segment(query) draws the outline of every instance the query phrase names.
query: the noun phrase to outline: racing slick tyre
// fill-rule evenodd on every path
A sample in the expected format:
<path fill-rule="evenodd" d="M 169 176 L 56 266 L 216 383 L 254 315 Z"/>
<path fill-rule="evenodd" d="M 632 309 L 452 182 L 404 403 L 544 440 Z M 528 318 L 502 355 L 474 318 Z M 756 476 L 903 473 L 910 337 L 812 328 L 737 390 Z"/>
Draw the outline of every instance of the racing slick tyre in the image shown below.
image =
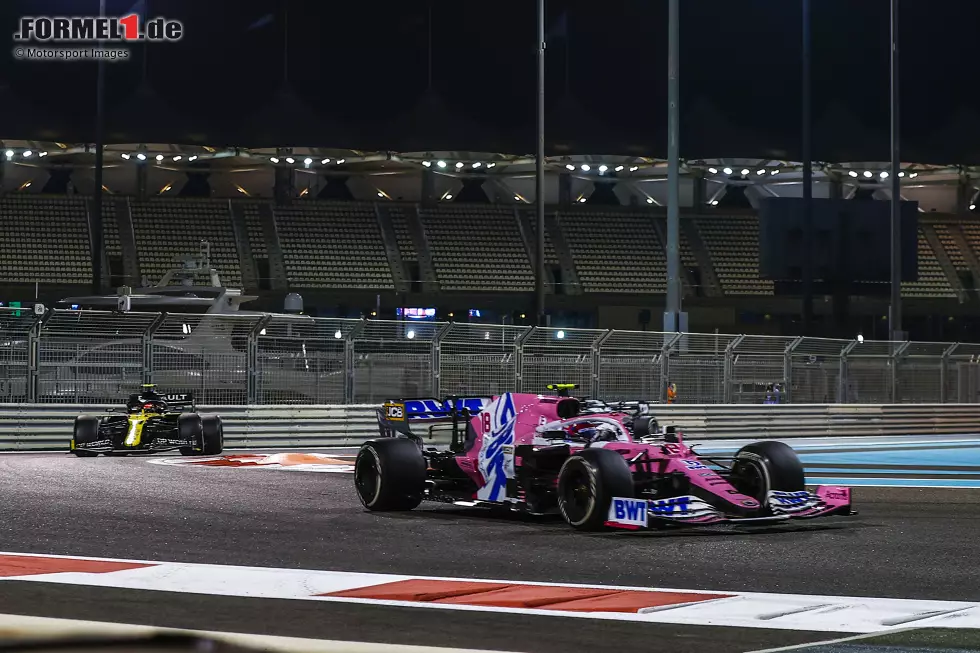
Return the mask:
<path fill-rule="evenodd" d="M 794 450 L 784 443 L 776 441 L 761 441 L 744 446 L 736 453 L 732 471 L 732 484 L 741 492 L 758 500 L 762 505 L 766 505 L 769 491 L 799 491 L 805 489 L 805 477 L 803 465 Z"/>
<path fill-rule="evenodd" d="M 91 451 L 75 448 L 79 444 L 86 444 L 98 441 L 100 428 L 100 422 L 99 418 L 93 416 L 83 415 L 76 418 L 74 425 L 71 450 L 74 455 L 78 457 L 94 457 L 98 455 L 96 451 Z"/>
<path fill-rule="evenodd" d="M 611 450 L 589 448 L 570 456 L 561 467 L 558 477 L 558 504 L 560 512 L 567 523 L 578 530 L 592 531 L 601 529 L 605 526 L 611 502 L 614 497 L 633 498 L 634 486 L 630 467 L 621 454 Z"/>
<path fill-rule="evenodd" d="M 179 448 L 181 455 L 187 456 L 198 455 L 203 455 L 203 421 L 200 415 L 195 413 L 182 414 L 178 418 L 178 436 L 181 440 L 194 443 L 193 445 Z"/>
<path fill-rule="evenodd" d="M 421 502 L 425 485 L 427 465 L 418 445 L 412 440 L 397 437 L 372 440 L 362 445 L 355 462 L 354 480 L 358 497 L 366 509 L 373 511 L 405 511 L 415 509 Z"/>
<path fill-rule="evenodd" d="M 221 418 L 217 415 L 208 415 L 201 418 L 202 425 L 201 436 L 201 447 L 203 455 L 217 455 L 222 453 L 223 449 L 223 424 Z"/>

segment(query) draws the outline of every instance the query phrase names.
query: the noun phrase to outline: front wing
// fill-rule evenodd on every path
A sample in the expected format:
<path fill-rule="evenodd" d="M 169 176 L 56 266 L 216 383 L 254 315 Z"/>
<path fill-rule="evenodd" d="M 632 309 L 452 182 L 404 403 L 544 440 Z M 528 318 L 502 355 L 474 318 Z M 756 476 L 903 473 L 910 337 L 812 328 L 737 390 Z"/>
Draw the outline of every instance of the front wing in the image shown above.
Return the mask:
<path fill-rule="evenodd" d="M 176 429 L 169 424 L 147 425 L 142 434 L 140 444 L 133 446 L 126 446 L 120 436 L 119 429 L 110 424 L 104 424 L 100 427 L 99 440 L 87 443 L 76 443 L 73 437 L 70 443 L 70 451 L 81 450 L 97 453 L 155 453 L 172 451 L 182 448 L 199 446 L 194 441 L 177 437 Z"/>
<path fill-rule="evenodd" d="M 742 517 L 724 512 L 695 496 L 686 496 L 655 500 L 626 498 L 614 498 L 611 503 L 606 523 L 609 527 L 633 530 L 666 524 L 689 525 L 706 525 L 722 523 L 754 525 L 761 525 L 799 519 L 807 519 L 835 515 L 853 515 L 850 488 L 827 486 L 819 486 L 813 493 L 806 491 L 790 492 L 770 491 L 766 502 L 771 514 L 759 517 Z"/>

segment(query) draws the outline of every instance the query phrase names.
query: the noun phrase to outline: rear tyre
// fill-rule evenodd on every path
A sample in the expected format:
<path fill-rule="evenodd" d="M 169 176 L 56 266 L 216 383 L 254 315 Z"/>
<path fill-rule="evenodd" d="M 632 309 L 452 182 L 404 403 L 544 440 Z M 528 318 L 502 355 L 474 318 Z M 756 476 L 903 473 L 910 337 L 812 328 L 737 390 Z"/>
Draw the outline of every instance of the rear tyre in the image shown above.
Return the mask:
<path fill-rule="evenodd" d="M 732 484 L 741 492 L 758 500 L 761 505 L 765 505 L 769 491 L 800 491 L 805 489 L 805 477 L 803 465 L 794 450 L 784 443 L 776 441 L 760 441 L 745 446 L 736 453 L 732 471 Z"/>
<path fill-rule="evenodd" d="M 217 455 L 222 453 L 223 449 L 223 424 L 221 418 L 215 414 L 202 417 L 201 447 L 203 455 Z"/>
<path fill-rule="evenodd" d="M 99 454 L 96 452 L 75 448 L 80 444 L 87 444 L 98 441 L 100 428 L 100 419 L 93 416 L 83 415 L 76 418 L 74 425 L 71 450 L 74 455 L 78 457 L 95 457 Z"/>
<path fill-rule="evenodd" d="M 202 440 L 203 430 L 203 421 L 200 415 L 192 413 L 187 414 L 183 414 L 178 417 L 178 436 L 181 440 L 190 442 L 195 444 L 179 448 L 180 453 L 185 456 L 200 455 L 203 453 L 203 444 Z"/>
<path fill-rule="evenodd" d="M 635 495 L 631 469 L 621 454 L 611 450 L 589 448 L 567 458 L 560 471 L 558 479 L 558 504 L 560 512 L 567 523 L 578 530 L 593 531 L 604 528 L 613 497 L 631 498 Z"/>
<path fill-rule="evenodd" d="M 412 510 L 420 504 L 424 493 L 427 466 L 424 456 L 416 443 L 406 438 L 384 438 L 366 442 L 361 448 L 356 459 L 354 478 L 357 494 L 364 507 L 372 511 L 403 511 Z"/>

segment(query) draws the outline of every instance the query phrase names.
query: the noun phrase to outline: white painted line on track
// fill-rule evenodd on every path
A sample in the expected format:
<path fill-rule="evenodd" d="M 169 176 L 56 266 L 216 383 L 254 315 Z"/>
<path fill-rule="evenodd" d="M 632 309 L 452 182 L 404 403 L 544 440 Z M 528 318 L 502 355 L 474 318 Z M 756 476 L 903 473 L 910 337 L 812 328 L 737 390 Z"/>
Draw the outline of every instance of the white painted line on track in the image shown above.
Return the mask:
<path fill-rule="evenodd" d="M 762 649 L 746 652 L 749 653 L 781 653 L 787 651 L 791 651 L 817 647 L 830 646 L 855 642 L 881 636 L 883 632 L 874 632 L 846 637 L 830 640 L 825 640 L 768 649 Z M 916 630 L 916 628 L 895 628 L 884 632 L 891 634 L 896 634 Z"/>
<path fill-rule="evenodd" d="M 807 595 L 533 582 L 493 579 L 467 579 L 407 575 L 268 568 L 54 556 L 40 554 L 0 553 L 0 584 L 4 579 L 125 589 L 278 599 L 306 600 L 434 609 L 510 613 L 653 623 L 834 632 L 869 633 L 889 631 L 898 626 L 980 628 L 980 602 Z"/>
<path fill-rule="evenodd" d="M 0 639 L 7 644 L 17 641 L 32 642 L 84 638 L 143 638 L 156 635 L 182 635 L 206 638 L 263 651 L 273 651 L 287 653 L 489 653 L 493 652 L 451 648 L 357 642 L 238 633 L 176 629 L 141 625 L 0 614 Z"/>

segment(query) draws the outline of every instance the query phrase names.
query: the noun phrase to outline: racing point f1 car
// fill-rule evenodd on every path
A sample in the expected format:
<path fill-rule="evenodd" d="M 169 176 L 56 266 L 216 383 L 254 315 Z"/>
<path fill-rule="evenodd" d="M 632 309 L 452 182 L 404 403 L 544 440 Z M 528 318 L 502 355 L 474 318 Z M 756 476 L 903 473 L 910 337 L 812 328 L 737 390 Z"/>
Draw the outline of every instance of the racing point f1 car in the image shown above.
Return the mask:
<path fill-rule="evenodd" d="M 362 503 L 370 511 L 402 511 L 414 509 L 423 499 L 465 506 L 503 506 L 536 514 L 558 512 L 574 529 L 593 530 L 608 528 L 636 529 L 669 525 L 704 525 L 724 522 L 753 525 L 852 513 L 850 488 L 818 486 L 812 494 L 806 489 L 802 464 L 790 446 L 776 441 L 762 441 L 746 445 L 730 458 L 702 457 L 683 441 L 682 434 L 674 427 L 660 428 L 646 405 L 634 401 L 615 404 L 580 400 L 567 395 L 573 385 L 557 385 L 558 396 L 510 393 L 491 398 L 453 398 L 445 400 L 403 400 L 385 404 L 377 413 L 382 437 L 363 443 L 355 463 L 355 488 Z M 412 429 L 427 426 L 451 431 L 449 451 L 426 446 L 424 437 Z"/>
<path fill-rule="evenodd" d="M 177 450 L 183 455 L 217 455 L 223 451 L 223 425 L 219 416 L 197 414 L 192 394 L 158 394 L 152 385 L 144 385 L 142 391 L 129 396 L 125 414 L 110 413 L 102 416 L 81 415 L 76 418 L 70 446 L 71 452 L 80 457 L 92 457 L 102 453 L 109 455 L 120 455 L 130 453 L 152 453 Z"/>

